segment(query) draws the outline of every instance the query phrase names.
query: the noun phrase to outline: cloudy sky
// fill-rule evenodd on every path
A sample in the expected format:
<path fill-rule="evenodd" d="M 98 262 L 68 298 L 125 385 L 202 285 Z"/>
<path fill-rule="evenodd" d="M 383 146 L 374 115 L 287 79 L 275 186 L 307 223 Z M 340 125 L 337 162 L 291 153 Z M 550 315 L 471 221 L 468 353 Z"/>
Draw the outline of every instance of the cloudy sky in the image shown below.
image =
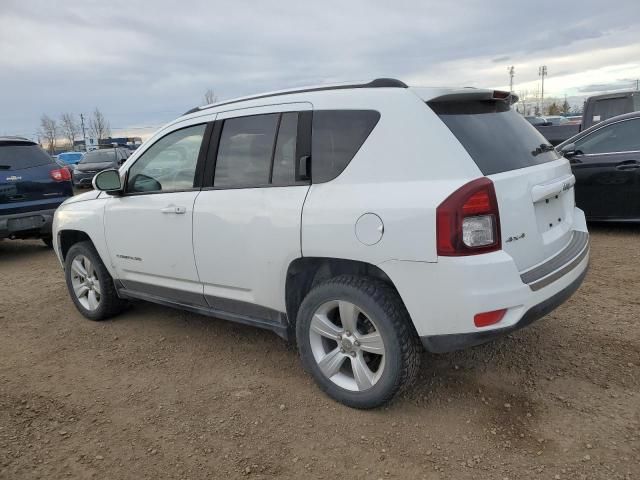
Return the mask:
<path fill-rule="evenodd" d="M 515 91 L 537 89 L 539 65 L 546 64 L 549 72 L 545 85 L 546 94 L 573 97 L 606 90 L 634 87 L 640 75 L 640 0 L 619 0 L 615 2 L 559 0 L 515 1 L 490 0 L 420 1 L 328 0 L 309 2 L 302 0 L 259 1 L 125 0 L 0 0 L 0 133 L 35 137 L 42 112 L 58 118 L 61 112 L 88 113 L 98 106 L 109 120 L 114 136 L 126 133 L 144 135 L 203 101 L 204 92 L 211 87 L 220 99 L 276 89 L 335 81 L 364 80 L 382 76 L 395 77 L 413 85 L 435 85 L 508 87 L 507 66 L 515 65 Z"/>

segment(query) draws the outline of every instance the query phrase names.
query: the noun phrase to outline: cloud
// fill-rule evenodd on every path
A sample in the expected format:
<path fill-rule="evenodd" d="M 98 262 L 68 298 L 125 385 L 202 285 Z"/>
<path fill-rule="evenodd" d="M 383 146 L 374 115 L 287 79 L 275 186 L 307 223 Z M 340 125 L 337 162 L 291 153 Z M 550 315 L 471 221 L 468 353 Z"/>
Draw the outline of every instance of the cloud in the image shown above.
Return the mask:
<path fill-rule="evenodd" d="M 0 101 L 0 133 L 34 135 L 42 112 L 55 116 L 64 111 L 87 113 L 99 106 L 115 128 L 127 129 L 160 125 L 202 101 L 204 92 L 212 87 L 220 99 L 300 85 L 391 76 L 416 84 L 504 86 L 508 82 L 507 65 L 516 65 L 516 86 L 532 86 L 537 80 L 537 65 L 549 65 L 549 89 L 578 88 L 636 75 L 628 59 L 640 57 L 640 39 L 637 35 L 640 18 L 640 3 L 634 0 L 617 1 L 616 8 L 604 9 L 601 3 L 589 0 L 556 2 L 548 0 L 521 3 L 499 0 L 488 4 L 474 0 L 451 2 L 398 0 L 392 4 L 379 0 L 328 0 L 312 3 L 289 0 L 255 2 L 248 0 L 222 1 L 134 1 L 68 0 L 64 2 L 4 0 L 0 13 Z M 588 72 L 588 79 L 580 78 L 577 72 Z"/>
<path fill-rule="evenodd" d="M 621 79 L 611 82 L 602 84 L 591 84 L 585 85 L 577 89 L 582 93 L 593 93 L 606 91 L 636 89 L 638 84 L 638 79 L 627 78 Z"/>

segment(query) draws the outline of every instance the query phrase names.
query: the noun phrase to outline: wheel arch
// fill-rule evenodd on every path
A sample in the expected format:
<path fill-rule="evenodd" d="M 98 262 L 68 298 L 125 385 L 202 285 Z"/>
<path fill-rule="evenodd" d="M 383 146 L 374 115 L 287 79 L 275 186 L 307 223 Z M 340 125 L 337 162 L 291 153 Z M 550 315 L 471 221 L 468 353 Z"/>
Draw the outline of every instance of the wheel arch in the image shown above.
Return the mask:
<path fill-rule="evenodd" d="M 85 232 L 80 230 L 70 229 L 65 229 L 58 232 L 58 242 L 61 258 L 63 263 L 70 248 L 75 244 L 84 241 L 90 241 L 95 248 L 95 244 L 89 235 Z"/>
<path fill-rule="evenodd" d="M 385 282 L 398 292 L 392 280 L 382 269 L 375 265 L 361 261 L 348 259 L 328 257 L 299 257 L 291 262 L 287 270 L 285 286 L 285 301 L 290 331 L 295 333 L 295 326 L 298 310 L 307 293 L 316 285 L 331 278 L 346 274 L 377 278 Z M 294 333 L 291 338 L 296 338 Z"/>

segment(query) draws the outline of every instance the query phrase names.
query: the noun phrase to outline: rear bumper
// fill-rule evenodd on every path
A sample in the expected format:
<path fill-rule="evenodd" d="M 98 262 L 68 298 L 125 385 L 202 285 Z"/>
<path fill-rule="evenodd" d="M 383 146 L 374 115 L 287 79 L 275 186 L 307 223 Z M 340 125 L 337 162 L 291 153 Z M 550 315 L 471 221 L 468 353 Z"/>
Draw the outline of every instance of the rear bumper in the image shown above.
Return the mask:
<path fill-rule="evenodd" d="M 0 216 L 0 238 L 14 238 L 44 237 L 51 235 L 53 218 L 56 208 Z"/>
<path fill-rule="evenodd" d="M 555 308 L 568 298 L 579 286 L 583 279 L 589 263 L 589 239 L 582 211 L 576 210 L 574 229 L 575 242 L 571 241 L 562 251 L 542 264 L 527 271 L 519 271 L 512 257 L 504 250 L 481 255 L 465 257 L 441 257 L 434 263 L 392 260 L 378 265 L 389 277 L 397 289 L 410 315 L 416 330 L 428 351 L 444 352 L 478 344 L 525 326 Z M 474 316 L 479 313 L 496 311 L 506 309 L 504 317 L 496 324 L 484 327 L 475 327 Z"/>
<path fill-rule="evenodd" d="M 525 327 L 548 314 L 570 298 L 581 285 L 587 273 L 586 267 L 579 276 L 566 287 L 551 297 L 532 307 L 524 314 L 518 322 L 509 327 L 468 333 L 428 336 L 421 337 L 422 343 L 426 350 L 435 353 L 444 353 L 462 349 L 482 344 L 490 341 L 517 330 Z"/>

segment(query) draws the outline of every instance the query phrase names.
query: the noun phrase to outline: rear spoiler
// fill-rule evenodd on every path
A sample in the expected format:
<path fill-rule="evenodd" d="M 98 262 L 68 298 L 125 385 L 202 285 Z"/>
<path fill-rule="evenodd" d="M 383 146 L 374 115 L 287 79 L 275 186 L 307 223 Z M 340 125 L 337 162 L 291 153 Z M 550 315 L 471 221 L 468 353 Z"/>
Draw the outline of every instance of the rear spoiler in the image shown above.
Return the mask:
<path fill-rule="evenodd" d="M 516 103 L 520 98 L 516 95 L 507 91 L 491 90 L 477 90 L 470 88 L 451 92 L 434 98 L 429 99 L 428 103 L 455 102 L 480 101 L 503 101 L 510 104 Z"/>

